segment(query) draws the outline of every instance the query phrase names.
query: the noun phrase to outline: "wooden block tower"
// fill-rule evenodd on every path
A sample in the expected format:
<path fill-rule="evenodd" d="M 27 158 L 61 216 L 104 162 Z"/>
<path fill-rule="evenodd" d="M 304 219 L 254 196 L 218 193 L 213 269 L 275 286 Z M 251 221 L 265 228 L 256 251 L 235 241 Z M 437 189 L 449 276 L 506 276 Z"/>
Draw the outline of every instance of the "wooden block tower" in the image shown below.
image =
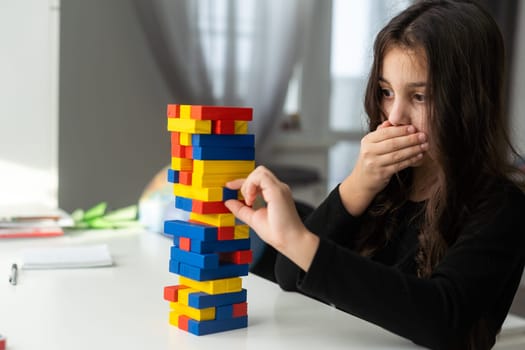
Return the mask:
<path fill-rule="evenodd" d="M 226 182 L 239 178 L 245 178 L 254 168 L 254 134 L 248 134 L 248 123 L 252 118 L 252 109 L 242 107 L 203 106 L 170 104 L 167 109 L 168 129 L 171 133 L 171 167 L 168 171 L 168 180 L 174 184 L 175 206 L 190 213 L 188 221 L 170 220 L 164 222 L 164 232 L 173 236 L 169 271 L 179 275 L 179 285 L 165 286 L 164 299 L 170 302 L 169 323 L 194 335 L 202 335 L 247 327 L 247 291 L 242 288 L 242 276 L 247 275 L 252 258 L 250 246 L 249 227 L 236 219 L 224 205 L 224 201 L 233 198 L 242 199 L 238 192 L 224 187 Z"/>

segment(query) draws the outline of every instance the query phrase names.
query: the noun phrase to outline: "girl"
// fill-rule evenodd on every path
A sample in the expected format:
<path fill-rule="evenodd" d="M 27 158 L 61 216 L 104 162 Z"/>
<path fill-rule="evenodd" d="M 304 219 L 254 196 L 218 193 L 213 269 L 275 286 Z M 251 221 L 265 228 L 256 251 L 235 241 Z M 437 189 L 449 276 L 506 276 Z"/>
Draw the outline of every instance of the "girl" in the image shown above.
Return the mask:
<path fill-rule="evenodd" d="M 503 103 L 504 51 L 502 37 L 493 19 L 475 3 L 467 1 L 430 0 L 417 2 L 394 18 L 378 34 L 374 47 L 374 59 L 365 96 L 365 106 L 369 121 L 369 133 L 362 139 L 360 153 L 355 167 L 350 174 L 303 223 L 297 215 L 289 188 L 263 167 L 256 168 L 247 178 L 229 182 L 228 187 L 241 190 L 246 202 L 231 200 L 225 203 L 237 217 L 251 226 L 261 238 L 280 252 L 275 271 L 277 280 L 284 290 L 296 290 L 326 302 L 424 346 L 435 349 L 488 349 L 492 347 L 511 304 L 522 275 L 525 259 L 525 196 L 522 191 L 523 178 L 512 165 L 516 155 L 507 137 Z M 254 210 L 251 206 L 259 194 L 265 199 L 266 207 Z"/>

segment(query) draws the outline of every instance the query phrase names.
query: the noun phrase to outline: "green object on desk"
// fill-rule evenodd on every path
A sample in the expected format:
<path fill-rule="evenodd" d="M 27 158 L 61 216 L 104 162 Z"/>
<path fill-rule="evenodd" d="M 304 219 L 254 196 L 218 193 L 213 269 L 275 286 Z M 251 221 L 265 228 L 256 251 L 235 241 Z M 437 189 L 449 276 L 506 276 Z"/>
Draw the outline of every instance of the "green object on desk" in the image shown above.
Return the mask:
<path fill-rule="evenodd" d="M 76 209 L 71 215 L 75 223 L 74 228 L 81 229 L 101 229 L 124 228 L 129 228 L 142 227 L 137 218 L 138 209 L 137 205 L 133 205 L 111 211 L 106 214 L 107 206 L 107 202 L 102 202 L 85 211 L 81 209 Z"/>

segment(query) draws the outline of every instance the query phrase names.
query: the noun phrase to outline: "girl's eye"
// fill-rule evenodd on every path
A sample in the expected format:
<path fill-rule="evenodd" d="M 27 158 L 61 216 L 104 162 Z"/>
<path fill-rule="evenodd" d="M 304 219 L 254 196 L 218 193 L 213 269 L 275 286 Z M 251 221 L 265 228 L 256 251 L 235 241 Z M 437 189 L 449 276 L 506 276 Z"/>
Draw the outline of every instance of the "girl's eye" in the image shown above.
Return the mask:
<path fill-rule="evenodd" d="M 425 95 L 423 94 L 416 93 L 418 94 L 414 94 L 414 99 L 418 102 L 425 102 L 426 100 Z"/>
<path fill-rule="evenodd" d="M 382 96 L 389 98 L 394 96 L 392 95 L 394 95 L 392 90 L 384 88 L 381 88 L 381 92 Z"/>

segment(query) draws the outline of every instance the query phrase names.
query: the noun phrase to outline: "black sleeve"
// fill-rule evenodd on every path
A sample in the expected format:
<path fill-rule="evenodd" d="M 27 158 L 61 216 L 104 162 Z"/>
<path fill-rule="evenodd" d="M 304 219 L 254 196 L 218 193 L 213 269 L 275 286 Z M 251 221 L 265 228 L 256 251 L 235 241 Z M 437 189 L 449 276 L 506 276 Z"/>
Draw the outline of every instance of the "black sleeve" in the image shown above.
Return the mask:
<path fill-rule="evenodd" d="M 513 195 L 511 200 L 502 204 L 502 209 L 491 222 L 480 230 L 467 235 L 450 248 L 429 279 L 423 279 L 404 273 L 393 267 L 389 267 L 360 256 L 323 236 L 308 273 L 296 276 L 299 290 L 306 294 L 311 295 L 421 345 L 435 349 L 448 349 L 462 339 L 475 320 L 487 318 L 493 322 L 494 336 L 505 318 L 522 275 L 525 250 L 525 223 L 523 219 L 525 204 L 522 192 Z"/>
<path fill-rule="evenodd" d="M 359 220 L 348 213 L 345 208 L 341 200 L 339 193 L 339 186 L 337 186 L 316 210 L 311 213 L 305 221 L 305 225 L 309 230 L 318 235 L 347 247 L 352 238 L 352 233 L 357 231 L 359 224 Z M 275 276 L 278 283 L 282 289 L 289 291 L 299 291 L 297 287 L 297 282 L 303 272 L 300 268 L 282 254 L 278 254 L 276 259 L 275 268 Z"/>

